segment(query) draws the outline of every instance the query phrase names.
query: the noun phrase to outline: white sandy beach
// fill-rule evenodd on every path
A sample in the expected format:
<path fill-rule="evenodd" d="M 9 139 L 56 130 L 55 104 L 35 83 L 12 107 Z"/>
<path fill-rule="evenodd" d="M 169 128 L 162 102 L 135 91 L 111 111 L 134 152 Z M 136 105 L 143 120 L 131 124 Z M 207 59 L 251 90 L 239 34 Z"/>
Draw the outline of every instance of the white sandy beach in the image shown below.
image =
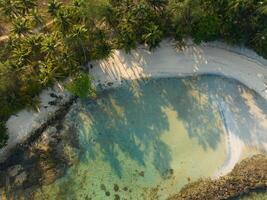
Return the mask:
<path fill-rule="evenodd" d="M 219 42 L 207 43 L 200 45 L 195 45 L 189 42 L 187 46 L 183 51 L 179 51 L 174 48 L 174 42 L 165 39 L 161 44 L 160 48 L 156 49 L 154 52 L 150 52 L 141 46 L 130 54 L 127 54 L 120 50 L 115 50 L 113 56 L 108 59 L 91 63 L 95 66 L 90 71 L 94 79 L 94 84 L 104 84 L 108 87 L 115 87 L 121 84 L 122 80 L 127 79 L 137 79 L 145 77 L 158 77 L 181 76 L 204 74 L 216 74 L 225 76 L 236 79 L 257 92 L 267 100 L 267 90 L 264 89 L 267 87 L 267 60 L 262 58 L 252 51 L 244 48 L 235 47 L 231 47 Z M 30 132 L 44 122 L 47 117 L 57 110 L 60 106 L 49 106 L 48 102 L 52 100 L 49 94 L 52 90 L 45 90 L 41 96 L 41 103 L 40 112 L 36 112 L 24 110 L 13 116 L 8 120 L 7 124 L 9 135 L 8 146 L 0 150 L 0 161 L 3 161 L 10 149 L 17 144 L 26 140 Z M 240 158 L 243 145 L 241 140 L 235 137 L 228 137 L 228 159 L 218 174 L 223 175 L 231 170 Z M 63 101 L 67 101 L 70 96 L 57 86 L 55 92 L 60 95 L 64 96 Z M 251 106 L 251 113 L 260 117 L 261 113 Z M 229 134 L 229 130 L 226 129 L 226 134 Z M 230 113 L 226 112 L 226 117 Z M 236 146 L 239 148 L 230 148 Z M 231 121 L 229 118 L 226 122 Z"/>

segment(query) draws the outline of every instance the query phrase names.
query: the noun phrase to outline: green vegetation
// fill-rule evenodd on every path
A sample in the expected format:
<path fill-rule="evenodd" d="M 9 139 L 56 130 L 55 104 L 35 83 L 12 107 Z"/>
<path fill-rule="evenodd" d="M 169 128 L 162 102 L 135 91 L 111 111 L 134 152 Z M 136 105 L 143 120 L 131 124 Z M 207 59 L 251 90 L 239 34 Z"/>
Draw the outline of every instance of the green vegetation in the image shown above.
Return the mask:
<path fill-rule="evenodd" d="M 77 75 L 77 77 L 69 83 L 66 86 L 67 90 L 73 94 L 81 98 L 86 98 L 90 97 L 95 96 L 95 90 L 92 88 L 91 79 L 89 75 L 82 72 L 81 73 Z"/>
<path fill-rule="evenodd" d="M 38 103 L 37 96 L 42 89 L 51 85 L 57 81 L 64 80 L 67 76 L 79 77 L 76 81 L 77 86 L 69 86 L 69 90 L 82 97 L 88 96 L 81 89 L 92 92 L 88 84 L 91 80 L 80 74 L 80 66 L 86 64 L 88 61 L 105 58 L 111 54 L 112 49 L 121 48 L 128 52 L 137 47 L 138 43 L 144 44 L 151 50 L 159 46 L 161 40 L 165 37 L 172 37 L 181 45 L 186 38 L 191 38 L 197 43 L 204 41 L 223 40 L 229 43 L 245 45 L 253 49 L 261 55 L 267 58 L 267 0 L 261 0 L 66 0 L 62 2 L 58 0 L 49 0 L 45 1 L 35 0 L 0 0 L 0 33 L 2 28 L 8 29 L 9 37 L 8 41 L 1 42 L 0 55 L 0 120 L 2 124 L 13 114 L 26 106 L 35 108 Z M 0 138 L 6 138 L 4 128 L 0 128 Z"/>
<path fill-rule="evenodd" d="M 103 1 L 75 1 L 64 4 L 56 0 L 49 1 L 44 8 L 38 7 L 38 2 L 34 0 L 0 0 L 1 16 L 11 23 L 11 28 L 8 41 L 1 44 L 0 57 L 0 104 L 2 105 L 0 109 L 0 119 L 1 123 L 0 134 L 1 147 L 6 139 L 5 129 L 2 125 L 10 116 L 26 106 L 32 108 L 36 108 L 38 101 L 37 96 L 43 88 L 50 86 L 57 81 L 64 80 L 67 76 L 80 77 L 80 66 L 93 59 L 100 59 L 106 57 L 110 54 L 112 47 L 107 35 L 107 28 L 104 24 L 104 12 L 107 2 Z M 83 81 L 75 81 L 79 84 L 83 82 L 84 86 L 76 85 L 70 86 L 70 90 L 80 96 L 84 96 L 80 89 L 87 89 L 92 92 L 88 85 L 90 80 L 81 76 Z M 40 9 L 43 13 L 46 9 L 46 15 L 49 15 L 48 20 L 38 15 Z M 46 26 L 45 24 L 51 24 Z"/>

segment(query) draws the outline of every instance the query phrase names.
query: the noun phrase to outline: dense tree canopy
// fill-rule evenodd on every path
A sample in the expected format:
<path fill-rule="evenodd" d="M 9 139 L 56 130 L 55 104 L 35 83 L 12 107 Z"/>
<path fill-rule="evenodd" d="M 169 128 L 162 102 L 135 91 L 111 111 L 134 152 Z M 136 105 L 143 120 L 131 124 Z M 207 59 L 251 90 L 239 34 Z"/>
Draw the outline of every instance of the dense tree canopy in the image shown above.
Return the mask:
<path fill-rule="evenodd" d="M 145 44 L 150 51 L 159 46 L 161 41 L 165 37 L 172 37 L 181 44 L 186 38 L 192 38 L 197 44 L 204 41 L 221 40 L 234 44 L 240 44 L 245 45 L 253 49 L 261 55 L 267 58 L 267 0 L 89 0 L 70 0 L 62 2 L 58 0 L 48 0 L 45 5 L 37 0 L 0 0 L 0 24 L 3 20 L 9 28 L 9 41 L 0 43 L 0 133 L 0 146 L 4 144 L 7 137 L 5 133 L 5 122 L 9 116 L 26 106 L 34 108 L 39 105 L 37 97 L 42 88 L 52 85 L 56 81 L 62 80 L 69 76 L 77 77 L 74 83 L 68 86 L 70 91 L 79 96 L 88 96 L 80 90 L 84 88 L 90 92 L 94 91 L 87 85 L 92 81 L 81 73 L 80 66 L 92 60 L 105 58 L 111 54 L 112 49 L 121 48 L 128 52 L 137 47 L 138 44 Z"/>

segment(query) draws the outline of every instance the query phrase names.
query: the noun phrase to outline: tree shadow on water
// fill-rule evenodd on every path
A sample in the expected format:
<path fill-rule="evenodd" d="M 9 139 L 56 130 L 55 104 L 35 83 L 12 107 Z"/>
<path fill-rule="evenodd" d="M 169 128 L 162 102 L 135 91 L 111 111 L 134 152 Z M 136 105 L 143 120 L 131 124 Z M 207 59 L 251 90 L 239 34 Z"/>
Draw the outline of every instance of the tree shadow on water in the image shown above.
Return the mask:
<path fill-rule="evenodd" d="M 134 81 L 122 87 L 102 92 L 96 101 L 83 100 L 68 116 L 64 124 L 69 126 L 65 131 L 57 127 L 53 137 L 49 132 L 50 137 L 42 137 L 32 145 L 28 147 L 29 151 L 21 150 L 21 155 L 14 156 L 11 165 L 19 165 L 23 169 L 18 169 L 18 176 L 23 171 L 27 172 L 26 181 L 19 187 L 28 188 L 41 181 L 40 185 L 44 184 L 50 184 L 65 173 L 68 165 L 66 157 L 62 156 L 62 144 L 81 148 L 79 162 L 88 162 L 88 166 L 97 159 L 101 159 L 108 164 L 118 177 L 122 177 L 125 169 L 125 158 L 133 161 L 143 168 L 152 164 L 162 177 L 167 177 L 166 171 L 171 170 L 171 163 L 174 158 L 168 142 L 163 139 L 165 135 L 179 138 L 180 130 L 170 133 L 171 125 L 170 114 L 165 110 L 170 110 L 175 113 L 175 120 L 182 123 L 189 138 L 196 141 L 205 151 L 216 151 L 220 142 L 225 136 L 220 109 L 224 109 L 226 120 L 232 133 L 247 145 L 266 151 L 267 143 L 267 101 L 260 96 L 240 83 L 231 79 L 215 76 L 198 76 L 200 77 L 152 79 L 145 82 L 141 81 Z M 88 177 L 83 174 L 89 172 L 73 167 L 71 172 L 63 182 L 57 197 L 63 197 L 77 199 L 76 188 L 72 186 L 76 180 L 75 176 Z M 11 184 L 6 182 L 6 177 L 9 166 L 3 172 L 0 165 L 0 189 Z M 79 145 L 73 144 L 75 134 L 79 135 Z M 19 188 L 21 192 L 14 195 L 18 196 L 23 194 L 26 198 L 26 191 Z M 79 189 L 89 187 L 82 181 L 83 185 L 79 185 Z M 10 181 L 16 181 L 15 177 L 11 176 Z M 221 107 L 221 101 L 226 107 Z M 26 160 L 17 160 L 21 157 Z"/>
<path fill-rule="evenodd" d="M 118 149 L 123 152 L 126 157 L 135 161 L 141 166 L 145 166 L 147 157 L 152 157 L 154 166 L 163 177 L 169 168 L 172 158 L 170 147 L 162 139 L 163 134 L 170 129 L 169 120 L 164 108 L 168 108 L 176 112 L 178 120 L 182 121 L 188 133 L 189 137 L 196 140 L 205 150 L 209 149 L 216 150 L 221 138 L 222 131 L 219 127 L 217 116 L 219 111 L 214 110 L 209 101 L 208 95 L 198 88 L 194 88 L 195 86 L 190 78 L 183 79 L 171 78 L 167 79 L 153 79 L 146 82 L 136 81 L 127 86 L 103 92 L 98 100 L 93 102 L 83 101 L 80 109 L 74 117 L 77 123 L 82 145 L 84 149 L 87 161 L 94 160 L 97 156 L 101 155 L 104 160 L 108 162 L 117 175 L 121 177 L 123 172 L 123 162 L 118 153 Z M 206 88 L 208 83 L 204 85 Z M 179 129 L 176 133 L 179 134 Z"/>
<path fill-rule="evenodd" d="M 229 128 L 230 128 L 232 133 L 236 135 L 245 145 L 261 150 L 266 151 L 267 139 L 267 104 L 266 100 L 254 91 L 248 88 L 241 83 L 237 81 L 229 79 L 224 78 L 220 78 L 215 80 L 215 85 L 217 85 L 216 100 L 218 102 L 225 102 Z"/>
<path fill-rule="evenodd" d="M 199 144 L 206 150 L 211 149 L 216 150 L 217 146 L 221 139 L 222 129 L 220 122 L 218 119 L 218 111 L 212 103 L 212 99 L 208 98 L 211 94 L 209 89 L 211 83 L 207 82 L 203 82 L 201 78 L 188 77 L 190 78 L 176 79 L 171 78 L 168 83 L 164 90 L 164 98 L 172 109 L 176 111 L 178 119 L 182 121 L 185 127 L 190 138 L 197 140 Z"/>
<path fill-rule="evenodd" d="M 267 128 L 267 104 L 266 100 L 254 91 L 241 83 L 233 79 L 230 79 L 226 77 L 210 75 L 204 75 L 206 76 L 201 76 L 195 81 L 189 83 L 191 88 L 196 88 L 201 94 L 205 96 L 207 102 L 213 107 L 212 112 L 208 112 L 204 108 L 201 116 L 197 117 L 193 117 L 190 119 L 198 121 L 204 117 L 204 123 L 206 122 L 205 118 L 211 121 L 205 125 L 211 127 L 211 129 L 204 127 L 209 133 L 207 133 L 198 137 L 199 142 L 203 140 L 202 144 L 207 143 L 209 147 L 214 147 L 214 141 L 218 141 L 219 137 L 218 131 L 223 134 L 223 131 L 220 126 L 216 125 L 217 121 L 213 116 L 217 115 L 221 119 L 223 114 L 218 111 L 223 111 L 227 122 L 222 126 L 227 126 L 228 130 L 229 131 L 240 139 L 246 146 L 255 148 L 262 151 L 267 151 L 267 134 L 266 136 Z M 198 131 L 196 132 L 189 131 L 189 134 L 193 133 L 193 136 L 199 136 Z M 182 118 L 185 119 L 185 123 L 192 123 L 188 118 L 183 116 Z M 202 109 L 202 105 L 195 108 L 198 109 Z M 226 106 L 222 107 L 222 102 Z M 204 130 L 199 132 L 200 133 L 204 133 Z"/>
<path fill-rule="evenodd" d="M 94 103 L 87 106 L 86 112 L 89 116 L 91 122 L 91 126 L 88 133 L 87 124 L 82 124 L 82 128 L 86 128 L 82 131 L 86 136 L 90 135 L 84 146 L 88 147 L 90 152 L 89 159 L 94 159 L 97 154 L 98 154 L 96 146 L 99 145 L 101 154 L 103 155 L 103 159 L 109 162 L 115 172 L 120 176 L 122 175 L 122 170 L 120 161 L 118 157 L 118 148 L 129 158 L 135 160 L 140 166 L 145 166 L 145 156 L 153 152 L 153 149 L 160 149 L 155 151 L 153 156 L 155 164 L 160 157 L 162 163 L 155 166 L 162 173 L 169 167 L 169 163 L 171 159 L 169 150 L 167 145 L 161 141 L 160 137 L 163 131 L 168 129 L 169 126 L 167 116 L 162 111 L 160 105 L 160 100 L 154 96 L 146 94 L 145 88 L 132 88 L 124 87 L 117 90 L 110 91 L 106 94 L 103 94 L 103 98 Z M 79 119 L 80 123 L 85 123 L 83 119 Z M 158 150 L 162 154 L 155 155 Z"/>

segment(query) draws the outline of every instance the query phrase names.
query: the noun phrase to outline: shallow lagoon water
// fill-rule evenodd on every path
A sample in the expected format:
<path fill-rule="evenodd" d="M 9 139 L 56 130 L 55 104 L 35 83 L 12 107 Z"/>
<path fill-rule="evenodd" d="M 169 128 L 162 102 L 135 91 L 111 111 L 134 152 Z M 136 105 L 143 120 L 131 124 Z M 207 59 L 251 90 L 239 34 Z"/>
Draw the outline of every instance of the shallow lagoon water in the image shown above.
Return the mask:
<path fill-rule="evenodd" d="M 194 181 L 200 178 L 215 177 L 232 158 L 228 131 L 244 146 L 240 159 L 257 153 L 265 153 L 267 141 L 266 127 L 267 117 L 267 104 L 265 100 L 254 92 L 236 81 L 218 76 L 207 75 L 198 77 L 180 78 L 169 78 L 133 81 L 125 83 L 122 87 L 105 91 L 100 94 L 98 99 L 93 101 L 83 100 L 77 104 L 67 116 L 65 122 L 74 125 L 74 134 L 78 134 L 79 140 L 78 160 L 68 169 L 65 175 L 50 185 L 44 186 L 35 193 L 35 199 L 94 199 L 98 200 L 109 199 L 165 199 L 172 194 L 177 193 L 186 183 Z"/>

